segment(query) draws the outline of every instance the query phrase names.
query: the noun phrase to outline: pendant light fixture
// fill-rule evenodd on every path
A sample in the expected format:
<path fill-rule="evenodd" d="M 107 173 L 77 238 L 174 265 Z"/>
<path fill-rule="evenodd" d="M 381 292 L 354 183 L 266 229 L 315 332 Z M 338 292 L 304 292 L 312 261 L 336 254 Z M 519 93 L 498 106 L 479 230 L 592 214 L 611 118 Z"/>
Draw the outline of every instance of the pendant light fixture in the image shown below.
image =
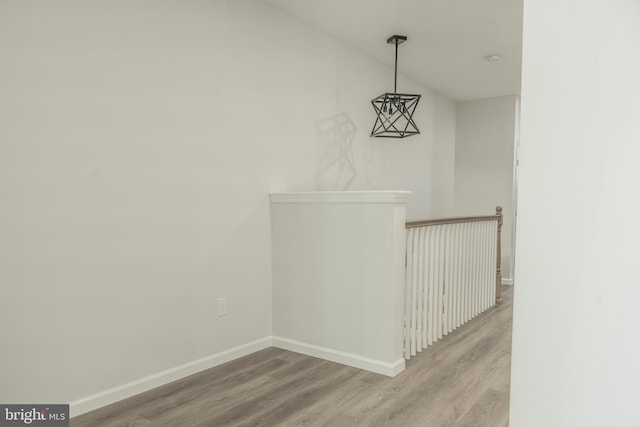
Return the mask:
<path fill-rule="evenodd" d="M 370 136 L 373 137 L 381 137 L 402 138 L 420 133 L 413 118 L 416 107 L 420 99 L 421 95 L 402 94 L 397 93 L 397 75 L 398 53 L 398 45 L 407 40 L 407 36 L 394 35 L 387 39 L 387 44 L 395 44 L 395 62 L 394 93 L 385 93 L 373 99 L 371 102 L 376 113 L 377 117 Z"/>

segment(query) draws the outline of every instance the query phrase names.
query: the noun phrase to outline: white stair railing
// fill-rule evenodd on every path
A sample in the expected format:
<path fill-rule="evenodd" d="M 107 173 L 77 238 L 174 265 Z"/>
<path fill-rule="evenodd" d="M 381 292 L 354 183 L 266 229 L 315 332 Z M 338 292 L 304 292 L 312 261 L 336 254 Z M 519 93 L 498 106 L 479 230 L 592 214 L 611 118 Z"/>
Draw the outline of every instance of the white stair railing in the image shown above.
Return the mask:
<path fill-rule="evenodd" d="M 484 311 L 501 302 L 500 289 L 501 282 L 500 261 L 500 237 L 502 221 L 502 207 L 496 207 L 496 215 L 407 222 L 406 226 L 407 244 L 406 248 L 404 357 L 408 359 Z"/>

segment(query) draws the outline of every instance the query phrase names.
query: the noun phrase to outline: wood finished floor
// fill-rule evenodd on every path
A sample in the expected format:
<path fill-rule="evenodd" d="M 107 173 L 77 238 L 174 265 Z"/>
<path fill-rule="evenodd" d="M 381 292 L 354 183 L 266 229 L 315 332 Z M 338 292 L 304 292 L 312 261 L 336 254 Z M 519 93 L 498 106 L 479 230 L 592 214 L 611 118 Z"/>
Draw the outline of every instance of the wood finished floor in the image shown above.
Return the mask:
<path fill-rule="evenodd" d="M 513 287 L 503 287 L 503 304 L 484 313 L 407 362 L 406 370 L 394 379 L 334 363 L 275 348 L 269 348 L 97 410 L 71 419 L 71 427 L 90 426 L 110 427 L 133 426 L 202 427 L 221 426 L 344 426 L 507 427 L 508 421 L 511 345 L 512 301 Z"/>

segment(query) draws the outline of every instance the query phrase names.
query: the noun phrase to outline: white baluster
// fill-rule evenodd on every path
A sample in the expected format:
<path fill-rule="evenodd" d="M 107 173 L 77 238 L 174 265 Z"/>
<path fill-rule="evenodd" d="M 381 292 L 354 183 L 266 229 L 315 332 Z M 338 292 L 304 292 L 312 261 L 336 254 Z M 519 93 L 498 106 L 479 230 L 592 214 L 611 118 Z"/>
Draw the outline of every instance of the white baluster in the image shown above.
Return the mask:
<path fill-rule="evenodd" d="M 406 233 L 406 258 L 405 281 L 405 299 L 404 322 L 404 355 L 405 359 L 410 359 L 411 335 L 411 326 L 410 315 L 413 302 L 411 299 L 411 288 L 414 259 L 413 246 L 413 236 L 416 229 L 412 228 L 409 228 Z"/>

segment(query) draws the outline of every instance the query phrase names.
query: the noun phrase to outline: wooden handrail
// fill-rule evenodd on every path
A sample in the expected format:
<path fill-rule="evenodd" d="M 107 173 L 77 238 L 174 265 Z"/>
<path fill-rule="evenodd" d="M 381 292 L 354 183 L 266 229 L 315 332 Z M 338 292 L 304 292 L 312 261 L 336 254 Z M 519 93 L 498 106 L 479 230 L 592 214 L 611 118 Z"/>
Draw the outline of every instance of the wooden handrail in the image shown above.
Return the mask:
<path fill-rule="evenodd" d="M 437 225 L 446 224 L 461 223 L 470 222 L 487 221 L 498 220 L 498 217 L 495 215 L 490 215 L 486 216 L 460 217 L 440 218 L 425 220 L 419 220 L 407 221 L 405 225 L 406 228 L 413 228 L 425 226 Z"/>
<path fill-rule="evenodd" d="M 485 221 L 497 221 L 497 248 L 496 271 L 496 304 L 502 304 L 501 289 L 501 230 L 503 223 L 502 206 L 497 206 L 495 215 L 464 217 L 441 218 L 425 220 L 421 220 L 407 221 L 405 225 L 406 229 L 413 228 L 445 224 Z"/>

